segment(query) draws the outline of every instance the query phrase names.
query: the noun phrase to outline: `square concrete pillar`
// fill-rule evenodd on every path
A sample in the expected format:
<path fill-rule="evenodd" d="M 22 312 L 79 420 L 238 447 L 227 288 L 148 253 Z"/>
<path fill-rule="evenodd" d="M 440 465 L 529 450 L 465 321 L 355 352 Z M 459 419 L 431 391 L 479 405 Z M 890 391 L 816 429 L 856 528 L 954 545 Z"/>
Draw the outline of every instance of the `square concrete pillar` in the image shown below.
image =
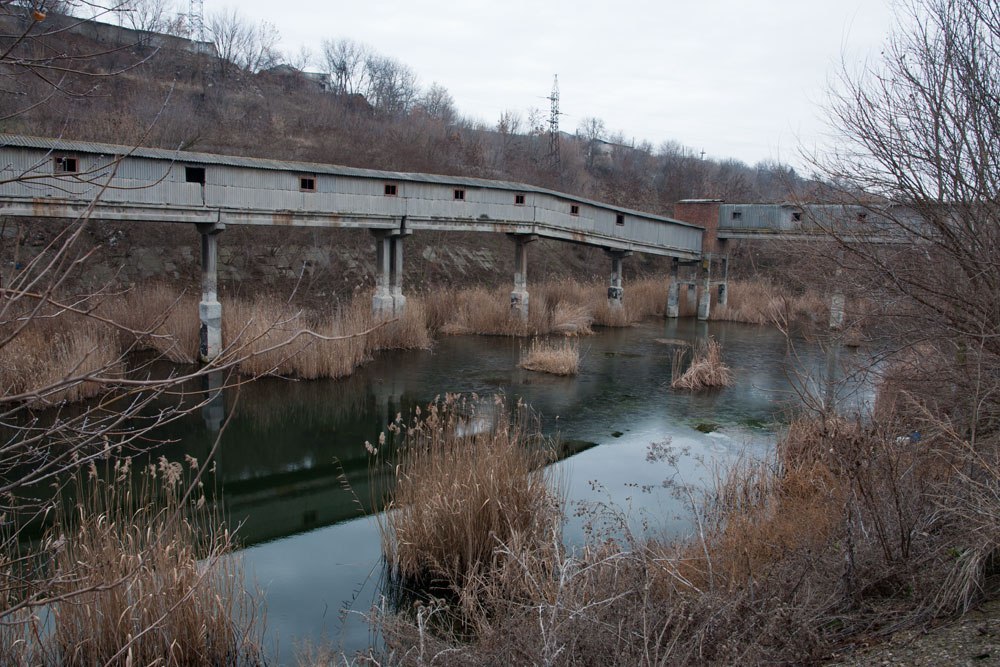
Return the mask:
<path fill-rule="evenodd" d="M 529 294 L 527 288 L 527 270 L 528 266 L 527 245 L 538 239 L 537 235 L 525 234 L 510 234 L 515 243 L 514 286 L 510 296 L 510 305 L 512 313 L 523 321 L 527 321 L 529 312 Z"/>
<path fill-rule="evenodd" d="M 702 288 L 698 305 L 697 316 L 699 320 L 708 320 L 710 315 L 711 295 L 711 265 L 712 263 L 711 256 L 705 256 L 701 262 L 701 272 L 700 279 L 702 284 Z"/>
<path fill-rule="evenodd" d="M 670 282 L 668 288 L 668 292 L 666 310 L 666 316 L 669 318 L 675 318 L 679 317 L 679 291 L 680 286 L 678 282 L 679 276 L 679 260 L 674 257 L 671 262 Z"/>
<path fill-rule="evenodd" d="M 202 362 L 209 363 L 218 358 L 222 351 L 222 307 L 217 294 L 217 272 L 218 236 L 226 227 L 220 223 L 198 223 L 196 226 L 201 236 L 202 282 L 202 296 L 199 306 L 200 334 L 199 357 Z"/>

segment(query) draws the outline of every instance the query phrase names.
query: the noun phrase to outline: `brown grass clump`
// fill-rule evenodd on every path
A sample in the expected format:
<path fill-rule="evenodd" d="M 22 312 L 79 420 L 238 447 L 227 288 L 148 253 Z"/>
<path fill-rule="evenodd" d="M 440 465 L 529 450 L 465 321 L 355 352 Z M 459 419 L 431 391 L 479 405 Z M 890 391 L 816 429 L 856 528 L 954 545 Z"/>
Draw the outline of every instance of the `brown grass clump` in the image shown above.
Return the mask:
<path fill-rule="evenodd" d="M 540 433 L 537 421 L 525 405 L 517 404 L 512 413 L 502 397 L 482 401 L 450 395 L 430 405 L 425 415 L 418 414 L 407 428 L 397 423 L 390 428 L 390 443 L 380 442 L 379 452 L 397 439 L 401 440 L 393 467 L 394 488 L 380 527 L 385 558 L 395 576 L 409 587 L 457 592 L 468 579 L 490 568 L 497 562 L 499 547 L 515 542 L 521 545 L 547 545 L 553 517 L 558 515 L 551 471 L 543 466 L 552 459 L 552 446 Z"/>
<path fill-rule="evenodd" d="M 108 384 L 82 379 L 94 375 L 113 378 L 121 372 L 122 366 L 115 331 L 109 326 L 95 320 L 70 313 L 54 314 L 35 315 L 18 334 L 0 348 L 0 392 L 5 397 L 44 392 L 31 398 L 30 402 L 46 405 L 67 401 L 73 402 L 99 395 L 108 390 Z M 20 324 L 13 321 L 3 328 L 12 331 Z"/>
<path fill-rule="evenodd" d="M 691 535 L 673 543 L 632 536 L 600 537 L 575 554 L 559 550 L 522 549 L 514 539 L 496 550 L 493 568 L 466 582 L 456 603 L 430 603 L 405 614 L 386 614 L 379 619 L 389 648 L 399 664 L 605 664 L 610 665 L 795 664 L 819 662 L 848 643 L 924 623 L 935 614 L 963 609 L 984 591 L 1000 549 L 1000 447 L 974 451 L 958 442 L 915 443 L 895 437 L 901 425 L 891 422 L 865 423 L 819 417 L 797 420 L 771 457 L 743 460 L 716 474 L 715 483 L 703 497 L 694 487 L 674 485 L 678 497 L 688 499 L 693 518 Z M 461 627 L 452 624 L 457 604 L 464 615 Z"/>
<path fill-rule="evenodd" d="M 793 324 L 810 329 L 820 326 L 826 326 L 829 316 L 829 304 L 821 294 L 813 290 L 808 290 L 798 295 L 770 281 L 763 279 L 729 281 L 726 307 L 713 304 L 709 319 L 763 325 L 782 325 Z"/>
<path fill-rule="evenodd" d="M 427 318 L 425 306 L 422 300 L 414 297 L 408 299 L 404 313 L 368 335 L 365 340 L 369 354 L 383 350 L 412 349 L 424 349 L 431 346 L 431 336 L 426 322 Z M 365 322 L 365 303 L 370 303 L 370 296 L 366 294 L 352 302 L 351 307 L 358 310 L 355 316 L 357 322 Z M 375 324 L 375 319 L 369 318 L 368 328 Z"/>
<path fill-rule="evenodd" d="M 313 332 L 329 337 L 355 333 L 365 330 L 369 321 L 358 307 L 350 307 L 338 317 L 321 318 L 266 296 L 252 302 L 240 301 L 228 302 L 223 305 L 223 332 L 225 345 L 235 350 L 235 354 L 248 357 L 239 363 L 239 372 L 250 375 L 280 375 L 311 379 L 323 377 L 342 377 L 350 374 L 368 357 L 364 337 L 325 341 L 307 332 Z"/>
<path fill-rule="evenodd" d="M 530 346 L 527 350 L 522 350 L 519 366 L 528 370 L 548 373 L 563 376 L 577 375 L 580 358 L 579 345 L 568 340 L 556 341 L 544 341 L 537 339 L 533 339 Z"/>
<path fill-rule="evenodd" d="M 297 308 L 268 297 L 262 297 L 255 301 L 234 301 L 223 305 L 223 324 L 224 340 L 233 355 L 247 357 L 238 364 L 239 372 L 250 375 L 280 375 L 306 379 L 343 377 L 349 375 L 375 352 L 388 349 L 410 349 L 430 346 L 430 338 L 424 323 L 426 314 L 419 299 L 409 300 L 404 314 L 381 325 L 371 314 L 371 293 L 359 293 L 342 309 L 333 315 L 323 316 Z"/>
<path fill-rule="evenodd" d="M 174 363 L 196 363 L 198 356 L 200 323 L 198 309 L 199 297 L 181 292 L 165 284 L 158 283 L 140 288 L 134 287 L 122 295 L 105 299 L 99 310 L 102 315 L 135 333 L 120 331 L 123 347 L 135 350 L 153 350 Z"/>
<path fill-rule="evenodd" d="M 94 467 L 77 477 L 77 504 L 61 508 L 41 550 L 51 560 L 50 569 L 32 574 L 43 578 L 35 584 L 46 603 L 47 614 L 16 613 L 5 618 L 0 659 L 5 664 L 82 665 L 106 664 L 221 665 L 261 664 L 262 625 L 258 600 L 244 589 L 242 567 L 232 554 L 233 538 L 200 492 L 185 501 L 184 494 L 189 478 L 178 464 L 162 460 L 140 472 L 137 487 L 128 460 L 116 462 L 105 480 Z"/>
<path fill-rule="evenodd" d="M 680 368 L 688 352 L 687 348 L 680 348 L 675 351 L 672 367 L 674 376 L 671 382 L 671 388 L 693 391 L 730 386 L 735 379 L 730 368 L 723 362 L 721 345 L 714 338 L 709 338 L 705 343 L 698 346 L 693 350 L 691 363 L 684 372 L 680 374 Z"/>
<path fill-rule="evenodd" d="M 511 312 L 509 296 L 504 290 L 490 290 L 478 287 L 455 292 L 455 300 L 452 304 L 451 315 L 440 329 L 441 333 L 448 335 L 461 334 L 508 335 L 523 335 L 527 329 L 524 323 Z"/>
<path fill-rule="evenodd" d="M 569 336 L 578 335 L 590 335 L 592 331 L 591 326 L 594 318 L 589 309 L 584 305 L 570 303 L 559 301 L 552 310 L 550 333 Z"/>

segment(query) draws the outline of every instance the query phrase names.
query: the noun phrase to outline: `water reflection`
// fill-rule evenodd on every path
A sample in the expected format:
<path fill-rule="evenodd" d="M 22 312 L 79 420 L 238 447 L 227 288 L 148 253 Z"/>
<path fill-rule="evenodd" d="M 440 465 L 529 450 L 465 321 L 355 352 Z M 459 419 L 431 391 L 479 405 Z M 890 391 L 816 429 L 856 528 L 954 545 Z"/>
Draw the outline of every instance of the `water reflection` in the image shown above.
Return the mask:
<path fill-rule="evenodd" d="M 697 484 L 707 472 L 697 459 L 725 460 L 746 449 L 761 452 L 773 441 L 774 426 L 787 406 L 800 400 L 794 387 L 818 389 L 822 400 L 858 403 L 869 396 L 856 381 L 840 387 L 807 379 L 843 373 L 838 369 L 858 355 L 844 350 L 832 361 L 816 346 L 800 344 L 791 356 L 787 339 L 777 330 L 735 324 L 678 320 L 603 332 L 580 340 L 582 358 L 579 376 L 561 379 L 516 368 L 522 341 L 502 338 L 454 337 L 440 339 L 432 350 L 385 353 L 345 380 L 300 382 L 274 378 L 226 388 L 227 378 L 211 375 L 204 384 L 185 388 L 191 405 L 207 400 L 198 411 L 169 425 L 159 435 L 169 442 L 155 452 L 173 459 L 207 456 L 225 424 L 216 458 L 216 478 L 227 513 L 240 528 L 247 565 L 266 592 L 271 638 L 278 638 L 281 662 L 291 662 L 292 637 L 331 638 L 349 648 L 364 647 L 369 640 L 367 626 L 357 618 L 344 624 L 336 613 L 348 602 L 363 612 L 372 601 L 379 554 L 377 531 L 370 519 L 359 518 L 377 508 L 370 484 L 365 440 L 375 442 L 386 423 L 447 392 L 503 393 L 525 400 L 541 415 L 544 429 L 560 433 L 573 456 L 559 465 L 571 503 L 608 502 L 625 509 L 636 529 L 651 521 L 654 529 L 676 534 L 687 529 L 683 508 L 663 485 L 665 479 Z M 719 339 L 736 384 L 720 391 L 692 395 L 669 390 L 675 338 L 691 343 L 710 335 Z M 691 453 L 672 468 L 647 457 L 650 443 L 666 441 Z M 584 519 L 572 518 L 565 529 L 568 542 L 583 540 Z M 790 373 L 805 371 L 803 382 L 789 382 Z"/>

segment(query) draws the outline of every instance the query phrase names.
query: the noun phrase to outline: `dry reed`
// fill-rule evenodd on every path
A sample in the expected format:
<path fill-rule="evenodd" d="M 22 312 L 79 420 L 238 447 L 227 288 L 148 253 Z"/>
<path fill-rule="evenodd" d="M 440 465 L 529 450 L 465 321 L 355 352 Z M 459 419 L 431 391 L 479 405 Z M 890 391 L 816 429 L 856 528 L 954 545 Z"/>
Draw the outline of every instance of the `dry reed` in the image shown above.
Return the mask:
<path fill-rule="evenodd" d="M 107 390 L 107 385 L 87 380 L 88 376 L 114 377 L 123 371 L 115 331 L 103 323 L 72 313 L 35 315 L 17 335 L 0 348 L 0 392 L 5 396 L 38 393 L 29 401 L 47 406 L 64 401 L 76 401 L 96 396 Z M 12 321 L 1 329 L 13 330 L 18 322 Z"/>
<path fill-rule="evenodd" d="M 540 340 L 536 338 L 532 340 L 531 344 L 527 350 L 522 349 L 519 366 L 528 370 L 563 376 L 577 375 L 580 359 L 579 344 L 568 340 L 557 341 L 551 340 Z"/>
<path fill-rule="evenodd" d="M 521 403 L 511 410 L 501 396 L 486 400 L 450 395 L 429 405 L 425 415 L 418 414 L 407 428 L 396 422 L 380 443 L 377 453 L 390 457 L 396 438 L 400 440 L 393 464 L 394 488 L 380 523 L 384 555 L 395 577 L 416 589 L 457 592 L 470 577 L 491 567 L 496 560 L 498 547 L 515 541 L 524 545 L 547 544 L 552 518 L 558 514 L 551 470 L 543 466 L 552 459 L 552 445 L 540 434 L 537 418 Z"/>
<path fill-rule="evenodd" d="M 180 292 L 165 284 L 157 283 L 143 288 L 134 287 L 121 296 L 106 299 L 98 310 L 101 314 L 129 331 L 120 331 L 123 347 L 135 350 L 153 350 L 174 363 L 195 363 L 198 356 L 200 323 L 198 312 L 198 297 Z"/>
<path fill-rule="evenodd" d="M 721 345 L 714 338 L 710 338 L 704 343 L 700 344 L 693 350 L 690 364 L 681 374 L 680 369 L 688 352 L 687 348 L 680 348 L 674 352 L 672 367 L 673 377 L 671 383 L 671 388 L 693 391 L 730 386 L 734 380 L 733 371 L 723 362 Z"/>
<path fill-rule="evenodd" d="M 105 478 L 93 467 L 77 476 L 75 506 L 62 505 L 39 553 L 51 559 L 50 567 L 31 573 L 40 578 L 34 585 L 49 602 L 36 613 L 19 613 L 5 618 L 0 659 L 5 664 L 76 665 L 112 664 L 215 665 L 261 664 L 262 625 L 259 600 L 245 590 L 241 565 L 231 553 L 234 540 L 200 490 L 187 502 L 184 495 L 191 478 L 180 465 L 163 459 L 134 475 L 127 460 L 118 460 Z"/>
<path fill-rule="evenodd" d="M 492 569 L 468 581 L 458 599 L 466 619 L 460 630 L 448 625 L 455 603 L 432 603 L 407 614 L 385 614 L 379 619 L 395 664 L 544 664 L 671 665 L 814 663 L 849 642 L 923 623 L 933 614 L 964 608 L 981 593 L 1000 550 L 1000 453 L 996 448 L 975 452 L 957 442 L 917 445 L 894 436 L 898 423 L 867 424 L 822 418 L 796 421 L 772 456 L 762 459 L 744 458 L 716 474 L 714 484 L 703 497 L 690 487 L 673 487 L 693 512 L 693 535 L 673 544 L 634 536 L 593 541 L 575 555 L 559 550 L 521 549 L 515 539 L 496 550 Z"/>
<path fill-rule="evenodd" d="M 371 293 L 360 293 L 334 315 L 322 316 L 264 297 L 253 302 L 235 301 L 223 305 L 223 324 L 224 340 L 231 354 L 244 357 L 237 366 L 240 372 L 250 375 L 280 375 L 306 379 L 346 377 L 379 350 L 421 348 L 430 346 L 430 338 L 424 323 L 424 309 L 419 299 L 410 299 L 404 314 L 376 328 L 379 323 L 371 314 Z M 356 335 L 373 329 L 368 335 Z"/>
<path fill-rule="evenodd" d="M 710 319 L 761 325 L 784 325 L 792 323 L 813 326 L 826 322 L 829 316 L 829 306 L 818 292 L 808 290 L 800 294 L 796 294 L 770 281 L 762 279 L 740 281 L 729 281 L 726 306 L 714 305 L 710 313 Z"/>

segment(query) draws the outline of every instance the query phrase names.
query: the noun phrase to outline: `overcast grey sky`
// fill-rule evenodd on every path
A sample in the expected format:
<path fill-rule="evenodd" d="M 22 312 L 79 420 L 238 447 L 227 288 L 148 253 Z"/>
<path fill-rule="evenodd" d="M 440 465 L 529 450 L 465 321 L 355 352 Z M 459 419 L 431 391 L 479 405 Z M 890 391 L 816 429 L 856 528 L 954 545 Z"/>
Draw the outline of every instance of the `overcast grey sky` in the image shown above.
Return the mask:
<path fill-rule="evenodd" d="M 412 66 L 424 87 L 436 81 L 450 90 L 460 113 L 494 124 L 505 109 L 525 115 L 530 106 L 546 109 L 554 73 L 560 77 L 562 129 L 573 132 L 585 116 L 603 118 L 609 130 L 656 144 L 672 139 L 715 158 L 733 157 L 752 163 L 768 158 L 798 164 L 798 146 L 814 144 L 824 129 L 821 109 L 830 77 L 843 57 L 852 62 L 877 53 L 893 22 L 888 0 L 720 0 L 644 2 L 639 0 L 587 1 L 509 0 L 503 3 L 480 0 L 393 0 L 341 1 L 301 0 L 287 4 L 266 0 L 242 0 L 237 6 L 248 18 L 270 21 L 281 31 L 283 51 L 294 53 L 304 44 L 318 55 L 323 38 L 349 37 Z M 221 0 L 205 0 L 206 15 L 228 6 Z"/>

